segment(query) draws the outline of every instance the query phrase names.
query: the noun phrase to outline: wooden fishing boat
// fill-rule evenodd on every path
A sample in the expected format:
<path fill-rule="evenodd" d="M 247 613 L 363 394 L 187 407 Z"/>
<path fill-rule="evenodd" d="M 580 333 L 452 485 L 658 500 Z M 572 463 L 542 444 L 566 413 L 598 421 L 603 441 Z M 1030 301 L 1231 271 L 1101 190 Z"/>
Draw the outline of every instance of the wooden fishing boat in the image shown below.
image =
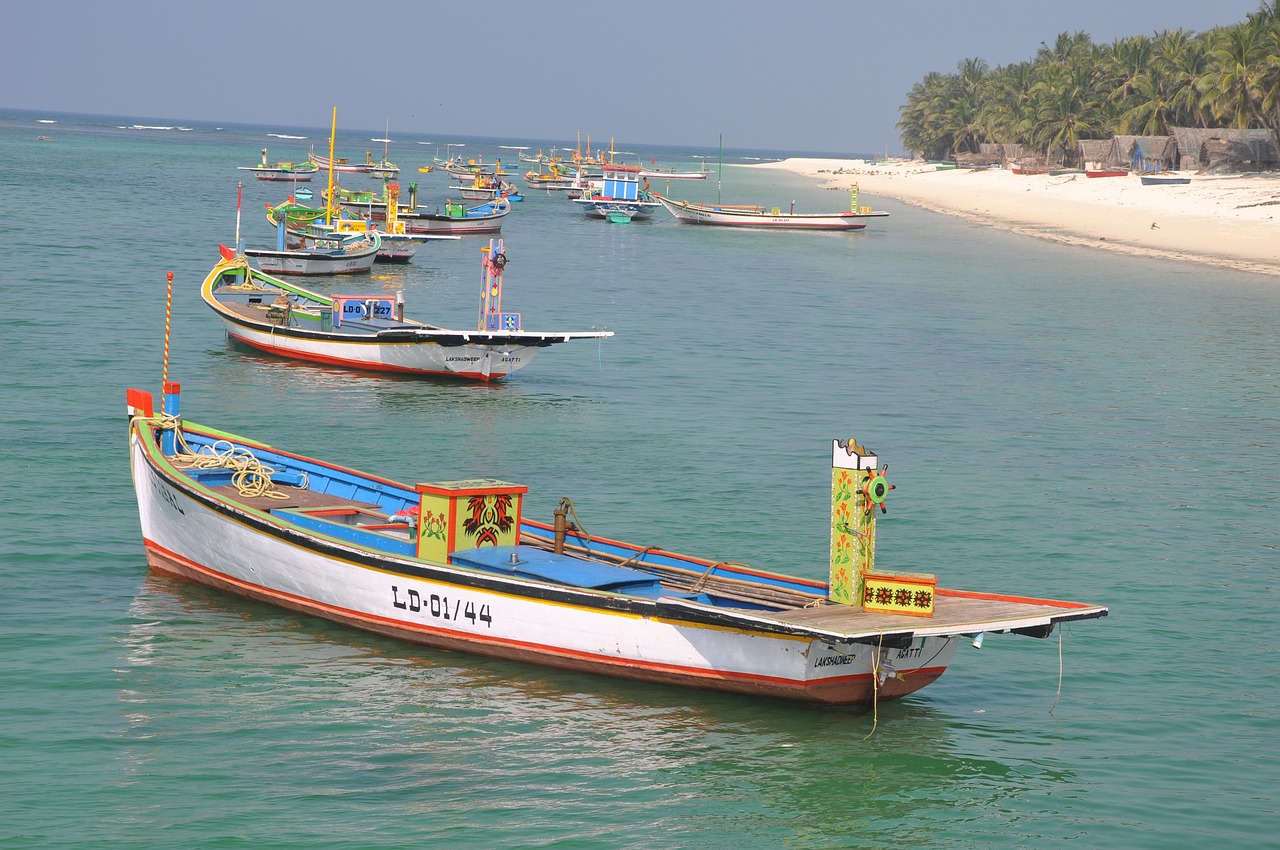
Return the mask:
<path fill-rule="evenodd" d="M 130 463 L 147 561 L 152 571 L 395 639 L 442 649 L 641 681 L 827 704 L 870 703 L 909 695 L 942 676 L 962 643 L 980 644 L 987 632 L 1046 637 L 1062 623 L 1106 616 L 1103 606 L 938 588 L 935 577 L 873 570 L 875 516 L 887 489 L 875 455 L 833 444 L 832 581 L 826 583 L 594 536 L 579 529 L 571 500 L 563 499 L 550 523 L 527 518 L 523 511 L 526 486 L 485 478 L 409 484 L 313 458 L 181 418 L 180 385 L 165 380 L 160 410 L 147 392 L 129 389 Z"/>
<path fill-rule="evenodd" d="M 365 173 L 366 167 L 362 164 L 351 164 L 347 158 L 328 157 L 311 152 L 310 159 L 318 167 L 338 173 Z"/>
<path fill-rule="evenodd" d="M 502 312 L 502 271 L 507 262 L 501 239 L 482 249 L 482 286 L 478 326 L 470 330 L 452 330 L 404 317 L 403 295 L 322 295 L 270 276 L 252 267 L 233 251 L 223 247 L 221 257 L 202 284 L 202 297 L 222 320 L 230 337 L 261 351 L 288 358 L 372 371 L 459 377 L 486 382 L 497 381 L 528 365 L 542 348 L 579 339 L 601 339 L 613 336 L 610 331 L 546 332 L 523 330 L 520 313 Z"/>
<path fill-rule="evenodd" d="M 370 271 L 381 246 L 381 235 L 377 232 L 341 234 L 336 233 L 327 238 L 312 240 L 309 244 L 290 248 L 283 220 L 280 225 L 277 247 L 273 249 L 244 249 L 244 255 L 255 260 L 263 271 L 276 274 L 297 275 L 336 275 L 366 273 Z"/>
<path fill-rule="evenodd" d="M 735 205 L 705 202 L 674 201 L 656 192 L 652 194 L 680 223 L 715 226 L 802 230 L 835 230 L 848 231 L 864 229 L 871 220 L 887 217 L 890 213 L 857 206 L 857 188 L 851 193 L 851 210 L 847 212 L 823 213 L 796 213 L 793 206 L 790 212 L 783 212 L 777 207 L 770 209 L 755 205 Z"/>
<path fill-rule="evenodd" d="M 482 161 L 470 160 L 464 163 L 455 162 L 444 166 L 445 171 L 453 181 L 461 183 L 471 183 L 480 178 L 502 178 L 509 175 L 503 167 L 500 158 L 494 162 L 486 164 Z"/>
<path fill-rule="evenodd" d="M 1185 185 L 1190 184 L 1191 178 L 1179 177 L 1152 175 L 1140 175 L 1141 185 Z"/>
<path fill-rule="evenodd" d="M 380 222 L 381 226 L 342 209 L 317 208 L 305 206 L 291 198 L 282 204 L 266 207 L 267 220 L 278 229 L 283 221 L 289 237 L 295 242 L 312 246 L 316 243 L 333 239 L 335 234 L 360 234 L 373 230 L 378 230 L 380 241 L 376 262 L 408 262 L 426 242 L 442 240 L 459 240 L 459 235 L 411 233 L 395 213 Z M 387 183 L 386 195 L 393 200 L 392 209 L 398 211 L 398 183 Z"/>
<path fill-rule="evenodd" d="M 478 201 L 490 201 L 505 197 L 510 197 L 518 194 L 515 185 L 498 177 L 478 175 L 470 185 L 465 185 L 456 189 L 463 200 Z"/>
<path fill-rule="evenodd" d="M 390 139 L 389 134 L 389 120 L 388 120 L 384 137 L 372 141 L 382 141 L 384 145 L 384 151 L 379 161 L 373 162 L 370 151 L 366 151 L 366 165 L 367 173 L 376 178 L 384 180 L 394 179 L 398 174 L 400 170 L 398 166 L 388 161 Z"/>
<path fill-rule="evenodd" d="M 1086 178 L 1126 177 L 1130 173 L 1124 170 L 1086 170 L 1085 173 Z"/>
<path fill-rule="evenodd" d="M 550 192 L 568 189 L 573 185 L 574 177 L 561 169 L 556 165 L 552 165 L 546 168 L 541 163 L 538 170 L 530 169 L 522 176 L 528 189 Z"/>
<path fill-rule="evenodd" d="M 604 165 L 602 177 L 598 184 L 593 183 L 582 195 L 571 199 L 588 217 L 603 219 L 613 222 L 625 222 L 650 219 L 655 211 L 663 206 L 650 192 L 648 180 L 640 183 L 640 167 L 611 162 Z"/>
<path fill-rule="evenodd" d="M 257 179 L 263 181 L 290 182 L 309 182 L 320 168 L 314 163 L 309 161 L 300 163 L 284 162 L 268 163 L 268 150 L 265 146 L 261 151 L 261 164 L 250 167 L 238 167 L 239 170 L 247 170 L 253 172 Z"/>
<path fill-rule="evenodd" d="M 455 235 L 491 234 L 500 232 L 503 219 L 510 213 L 511 202 L 504 198 L 472 206 L 447 200 L 443 208 L 432 211 L 416 204 L 416 184 L 409 184 L 409 204 L 398 207 L 398 216 L 409 233 L 439 233 Z M 343 191 L 339 202 L 342 209 L 371 221 L 385 221 L 387 214 L 386 200 L 373 193 L 350 193 Z"/>
<path fill-rule="evenodd" d="M 697 179 L 706 179 L 710 172 L 704 170 L 692 171 L 681 171 L 673 167 L 669 168 L 652 165 L 648 168 L 642 168 L 639 173 L 640 178 L 650 178 L 667 180 L 678 179 L 684 180 Z"/>

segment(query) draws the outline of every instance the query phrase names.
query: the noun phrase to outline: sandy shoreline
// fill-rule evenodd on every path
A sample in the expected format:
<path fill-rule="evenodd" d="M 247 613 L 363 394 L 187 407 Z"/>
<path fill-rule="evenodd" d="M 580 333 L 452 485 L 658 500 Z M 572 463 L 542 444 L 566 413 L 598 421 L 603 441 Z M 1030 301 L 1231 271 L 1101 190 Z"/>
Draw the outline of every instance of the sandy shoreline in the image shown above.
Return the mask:
<path fill-rule="evenodd" d="M 1142 186 L 1137 176 L 1088 178 L 1084 175 L 1017 175 L 1002 169 L 939 169 L 920 161 L 871 164 L 863 160 L 792 159 L 750 167 L 781 169 L 818 179 L 825 187 L 846 192 L 857 183 L 864 206 L 880 196 L 1040 238 L 1134 254 L 1184 260 L 1270 275 L 1280 275 L 1280 175 L 1273 173 L 1241 175 L 1203 175 L 1193 172 L 1171 172 L 1166 175 L 1192 178 L 1188 185 Z M 843 197 L 834 207 L 848 203 Z"/>

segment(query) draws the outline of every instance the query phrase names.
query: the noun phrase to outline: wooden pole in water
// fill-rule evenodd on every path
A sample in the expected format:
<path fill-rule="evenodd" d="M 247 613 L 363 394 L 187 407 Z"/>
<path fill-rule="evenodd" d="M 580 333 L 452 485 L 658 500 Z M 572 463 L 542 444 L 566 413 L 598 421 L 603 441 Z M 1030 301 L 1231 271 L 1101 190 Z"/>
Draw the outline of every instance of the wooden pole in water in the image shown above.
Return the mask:
<path fill-rule="evenodd" d="M 328 185 L 326 201 L 326 225 L 331 225 L 334 205 L 333 188 L 334 149 L 336 129 L 336 106 L 334 106 L 332 112 L 331 131 L 329 143 L 328 166 Z"/>
<path fill-rule="evenodd" d="M 719 155 L 719 161 L 717 181 L 717 205 L 720 205 L 721 201 L 721 188 L 723 169 L 723 134 L 720 134 Z"/>
<path fill-rule="evenodd" d="M 167 287 L 165 321 L 165 330 L 163 354 L 162 383 L 162 410 L 163 406 L 164 387 L 168 386 L 168 370 L 170 341 L 172 290 L 173 274 L 170 270 L 167 274 Z"/>
<path fill-rule="evenodd" d="M 238 182 L 237 187 L 237 205 L 236 228 L 236 234 L 235 238 L 236 252 L 238 254 L 242 253 L 242 249 L 240 231 L 242 194 L 242 182 Z"/>

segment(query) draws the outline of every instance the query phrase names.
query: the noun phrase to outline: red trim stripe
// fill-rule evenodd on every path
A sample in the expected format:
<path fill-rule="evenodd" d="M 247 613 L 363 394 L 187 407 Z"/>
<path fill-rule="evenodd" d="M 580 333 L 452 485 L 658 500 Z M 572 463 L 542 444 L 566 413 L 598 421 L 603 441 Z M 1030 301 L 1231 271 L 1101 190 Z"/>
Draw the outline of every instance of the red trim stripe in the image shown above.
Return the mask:
<path fill-rule="evenodd" d="M 507 377 L 507 373 L 492 373 L 486 376 L 479 372 L 460 372 L 443 369 L 416 369 L 372 362 L 364 360 L 351 359 L 300 351 L 294 349 L 264 344 L 228 330 L 228 335 L 239 342 L 258 350 L 274 355 L 292 359 L 358 369 L 367 371 L 422 375 L 433 375 L 463 378 L 487 382 L 501 380 Z"/>

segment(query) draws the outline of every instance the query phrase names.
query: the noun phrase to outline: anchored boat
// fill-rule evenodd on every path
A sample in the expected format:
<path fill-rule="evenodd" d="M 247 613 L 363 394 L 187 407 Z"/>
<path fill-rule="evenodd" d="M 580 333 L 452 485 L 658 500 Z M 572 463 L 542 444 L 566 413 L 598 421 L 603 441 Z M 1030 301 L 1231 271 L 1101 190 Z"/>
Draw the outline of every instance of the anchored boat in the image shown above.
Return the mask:
<path fill-rule="evenodd" d="M 851 704 L 903 697 L 935 681 L 947 668 L 961 642 L 992 631 L 1044 637 L 1062 622 L 1105 616 L 1105 606 L 940 589 L 934 576 L 885 573 L 873 568 L 876 514 L 890 489 L 876 457 L 852 441 L 832 442 L 832 569 L 827 583 L 586 535 L 566 499 L 548 524 L 523 515 L 524 486 L 486 478 L 408 484 L 315 459 L 181 419 L 178 384 L 166 381 L 161 406 L 155 410 L 149 393 L 129 390 L 131 466 L 146 553 L 151 570 L 389 637 L 439 648 L 636 680 L 830 704 Z"/>
<path fill-rule="evenodd" d="M 855 186 L 851 192 L 850 211 L 829 213 L 795 213 L 794 204 L 788 213 L 777 207 L 771 208 L 755 205 L 739 205 L 704 202 L 675 201 L 654 191 L 653 196 L 679 221 L 686 224 L 773 229 L 810 230 L 842 230 L 847 231 L 864 229 L 871 220 L 887 217 L 889 213 L 858 205 L 858 194 Z"/>
<path fill-rule="evenodd" d="M 258 180 L 264 181 L 291 182 L 309 182 L 319 169 L 315 163 L 310 161 L 298 163 L 284 161 L 268 164 L 268 149 L 264 147 L 261 151 L 261 164 L 250 167 L 239 166 L 239 170 L 247 170 L 253 172 Z"/>
<path fill-rule="evenodd" d="M 282 357 L 367 370 L 407 374 L 454 376 L 487 382 L 501 380 L 530 363 L 541 349 L 575 339 L 612 337 L 611 331 L 543 332 L 523 330 L 521 314 L 502 311 L 502 276 L 506 261 L 502 240 L 493 240 L 482 250 L 482 272 L 479 321 L 476 330 L 452 330 L 405 317 L 403 292 L 325 296 L 270 276 L 250 266 L 243 257 L 223 245 L 221 258 L 206 278 L 200 291 L 205 301 L 222 320 L 230 337 L 259 350 Z"/>

